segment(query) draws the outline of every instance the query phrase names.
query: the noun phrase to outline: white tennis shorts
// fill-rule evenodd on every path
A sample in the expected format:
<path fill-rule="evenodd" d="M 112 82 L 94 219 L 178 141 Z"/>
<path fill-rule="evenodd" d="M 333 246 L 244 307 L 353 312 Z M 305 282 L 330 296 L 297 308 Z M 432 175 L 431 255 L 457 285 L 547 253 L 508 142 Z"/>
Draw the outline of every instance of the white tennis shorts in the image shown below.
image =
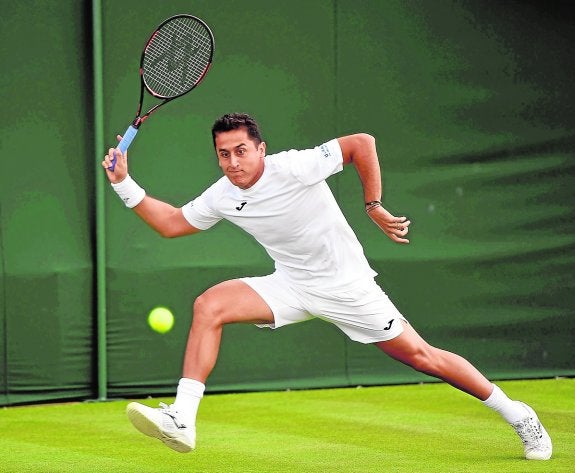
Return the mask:
<path fill-rule="evenodd" d="M 391 340 L 403 332 L 403 317 L 386 295 L 373 279 L 366 279 L 342 290 L 324 290 L 295 284 L 277 272 L 267 276 L 240 278 L 260 295 L 272 310 L 274 317 L 274 324 L 256 324 L 260 328 L 267 327 L 273 329 L 314 318 L 318 318 L 334 324 L 352 340 L 365 344 Z"/>

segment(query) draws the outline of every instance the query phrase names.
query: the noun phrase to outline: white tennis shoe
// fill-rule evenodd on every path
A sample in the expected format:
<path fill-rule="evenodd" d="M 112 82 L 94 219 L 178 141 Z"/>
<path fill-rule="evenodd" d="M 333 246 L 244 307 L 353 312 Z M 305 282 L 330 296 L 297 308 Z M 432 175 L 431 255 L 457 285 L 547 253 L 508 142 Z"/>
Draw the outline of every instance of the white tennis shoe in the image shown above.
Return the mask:
<path fill-rule="evenodd" d="M 548 460 L 552 454 L 552 443 L 550 437 L 541 423 L 533 409 L 525 403 L 518 401 L 527 411 L 527 416 L 517 423 L 511 424 L 521 439 L 524 445 L 525 458 L 529 460 Z"/>
<path fill-rule="evenodd" d="M 137 430 L 146 435 L 158 439 L 170 448 L 176 451 L 183 453 L 189 452 L 195 448 L 196 434 L 194 425 L 186 425 L 178 417 L 178 412 L 174 409 L 173 404 L 169 406 L 161 402 L 159 408 L 152 408 L 136 402 L 132 402 L 128 404 L 126 411 L 129 419 Z"/>

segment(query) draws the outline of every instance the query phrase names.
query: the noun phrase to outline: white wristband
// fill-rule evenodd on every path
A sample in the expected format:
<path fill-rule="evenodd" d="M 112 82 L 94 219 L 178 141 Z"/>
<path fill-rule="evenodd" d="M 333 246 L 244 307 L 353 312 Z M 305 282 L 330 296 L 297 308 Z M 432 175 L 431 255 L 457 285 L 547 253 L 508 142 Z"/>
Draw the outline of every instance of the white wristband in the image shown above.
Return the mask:
<path fill-rule="evenodd" d="M 131 177 L 130 175 L 127 175 L 126 178 L 119 183 L 111 183 L 112 187 L 128 208 L 132 208 L 138 205 L 143 200 L 146 195 L 145 190 L 138 185 Z"/>

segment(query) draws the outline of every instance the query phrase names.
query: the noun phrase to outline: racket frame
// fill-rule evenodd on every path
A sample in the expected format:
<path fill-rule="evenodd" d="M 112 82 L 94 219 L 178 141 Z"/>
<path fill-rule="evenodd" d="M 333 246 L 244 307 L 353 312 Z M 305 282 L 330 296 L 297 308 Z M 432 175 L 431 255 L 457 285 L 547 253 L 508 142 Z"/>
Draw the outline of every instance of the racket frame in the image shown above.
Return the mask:
<path fill-rule="evenodd" d="M 215 40 L 212 32 L 208 25 L 201 19 L 195 16 L 188 14 L 177 14 L 165 20 L 158 25 L 145 44 L 140 57 L 140 65 L 139 69 L 140 83 L 140 93 L 139 102 L 135 118 L 124 134 L 118 146 L 122 153 L 125 153 L 137 133 L 139 128 L 146 119 L 159 108 L 167 103 L 188 93 L 197 87 L 203 80 L 211 67 L 215 48 Z M 155 92 L 149 87 L 144 78 L 144 62 L 147 50 L 154 39 L 164 25 L 178 18 L 190 18 L 201 24 L 209 34 L 211 46 L 210 51 L 210 56 L 207 65 L 192 87 L 177 95 L 165 97 Z M 153 97 L 162 101 L 153 106 L 143 115 L 141 115 L 142 108 L 144 101 L 144 89 Z M 112 164 L 108 169 L 113 172 L 117 161 L 115 154 L 112 160 Z"/>
<path fill-rule="evenodd" d="M 177 14 L 163 21 L 152 34 L 146 43 L 141 55 L 139 72 L 141 83 L 140 100 L 136 116 L 132 124 L 137 128 L 155 111 L 161 106 L 188 93 L 197 87 L 203 80 L 210 68 L 212 63 L 213 55 L 215 48 L 215 42 L 213 34 L 211 30 L 203 20 L 195 16 L 188 14 Z M 158 33 L 164 25 L 178 18 L 192 18 L 193 20 L 203 25 L 210 37 L 211 46 L 210 51 L 210 57 L 207 65 L 202 73 L 193 86 L 181 93 L 177 95 L 167 97 L 159 94 L 154 91 L 149 87 L 144 78 L 144 62 L 147 50 Z M 151 108 L 142 116 L 140 116 L 142 108 L 144 96 L 144 87 L 149 94 L 163 102 L 157 104 Z"/>

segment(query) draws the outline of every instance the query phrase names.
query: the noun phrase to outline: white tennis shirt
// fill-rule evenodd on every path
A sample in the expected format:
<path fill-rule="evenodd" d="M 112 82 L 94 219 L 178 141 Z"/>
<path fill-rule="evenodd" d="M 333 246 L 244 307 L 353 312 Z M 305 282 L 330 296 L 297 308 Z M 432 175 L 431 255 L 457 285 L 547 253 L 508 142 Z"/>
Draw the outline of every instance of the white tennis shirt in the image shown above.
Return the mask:
<path fill-rule="evenodd" d="M 341 211 L 325 179 L 343 169 L 343 157 L 338 141 L 334 139 L 315 148 L 301 151 L 292 150 L 266 156 L 263 174 L 253 186 L 247 189 L 241 189 L 233 185 L 225 175 L 195 199 L 182 207 L 183 215 L 191 225 L 201 230 L 206 230 L 222 219 L 226 219 L 252 235 L 265 249 L 275 263 L 276 270 L 298 284 L 328 288 L 344 287 L 364 277 L 373 278 L 377 273 L 370 268 L 360 243 Z"/>

